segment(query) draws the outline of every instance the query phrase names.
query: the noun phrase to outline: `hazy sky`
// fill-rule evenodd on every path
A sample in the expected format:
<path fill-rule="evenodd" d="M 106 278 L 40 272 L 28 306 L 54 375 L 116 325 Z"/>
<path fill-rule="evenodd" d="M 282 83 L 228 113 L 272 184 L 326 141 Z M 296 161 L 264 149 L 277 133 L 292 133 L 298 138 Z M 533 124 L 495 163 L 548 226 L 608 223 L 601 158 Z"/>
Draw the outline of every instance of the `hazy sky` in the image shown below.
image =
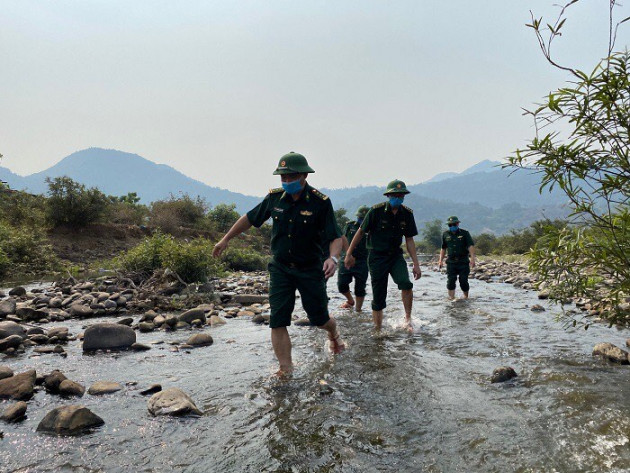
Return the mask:
<path fill-rule="evenodd" d="M 309 181 L 322 188 L 380 184 L 397 177 L 416 184 L 442 171 L 460 171 L 483 159 L 501 159 L 532 136 L 531 120 L 522 116 L 520 111 L 563 83 L 567 77 L 544 62 L 532 31 L 523 25 L 530 20 L 530 10 L 551 20 L 558 12 L 552 1 L 460 0 L 197 1 L 56 1 L 0 0 L 0 152 L 6 157 L 1 164 L 22 175 L 43 170 L 74 151 L 93 146 L 133 152 L 158 163 L 165 163 L 208 184 L 257 195 L 278 183 L 271 174 L 281 154 L 293 150 L 304 153 L 317 172 Z M 570 8 L 564 35 L 554 47 L 559 61 L 590 70 L 607 49 L 608 0 L 584 0 Z M 630 25 L 619 32 L 618 49 L 628 45 Z M 617 9 L 619 19 L 629 16 L 630 6 Z"/>

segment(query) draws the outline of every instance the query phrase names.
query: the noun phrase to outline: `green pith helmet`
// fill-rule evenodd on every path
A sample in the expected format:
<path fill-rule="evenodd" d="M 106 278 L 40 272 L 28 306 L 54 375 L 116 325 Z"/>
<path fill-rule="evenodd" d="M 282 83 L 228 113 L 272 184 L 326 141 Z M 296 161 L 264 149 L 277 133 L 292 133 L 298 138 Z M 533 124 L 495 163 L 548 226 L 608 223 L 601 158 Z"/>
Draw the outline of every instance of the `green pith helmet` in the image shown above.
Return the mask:
<path fill-rule="evenodd" d="M 288 174 L 303 173 L 312 173 L 316 172 L 308 165 L 307 159 L 302 155 L 293 151 L 281 157 L 276 169 L 273 174 L 276 175 Z"/>
<path fill-rule="evenodd" d="M 400 180 L 393 180 L 388 184 L 387 189 L 384 194 L 384 195 L 400 193 L 401 194 L 407 194 L 411 192 L 409 191 L 408 191 L 404 182 Z"/>
<path fill-rule="evenodd" d="M 356 215 L 357 218 L 365 218 L 365 217 L 369 210 L 369 207 L 368 207 L 364 205 L 359 207 L 355 215 Z"/>
<path fill-rule="evenodd" d="M 450 216 L 447 221 L 447 224 L 450 225 L 460 223 L 460 221 L 457 216 Z"/>

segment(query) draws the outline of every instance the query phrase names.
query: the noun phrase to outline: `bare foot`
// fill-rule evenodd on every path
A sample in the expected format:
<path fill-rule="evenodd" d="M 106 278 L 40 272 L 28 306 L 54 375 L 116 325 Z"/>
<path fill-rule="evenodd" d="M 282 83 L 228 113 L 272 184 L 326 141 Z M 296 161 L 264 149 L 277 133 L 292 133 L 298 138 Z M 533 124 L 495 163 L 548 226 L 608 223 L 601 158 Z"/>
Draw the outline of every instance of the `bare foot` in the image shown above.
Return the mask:
<path fill-rule="evenodd" d="M 345 309 L 351 309 L 354 305 L 355 304 L 354 301 L 350 302 L 351 301 L 346 301 L 340 305 L 340 308 Z"/>
<path fill-rule="evenodd" d="M 287 367 L 282 367 L 282 365 L 274 375 L 275 377 L 280 378 L 286 378 L 290 377 L 293 373 L 293 367 L 292 365 Z"/>
<path fill-rule="evenodd" d="M 404 326 L 408 333 L 412 333 L 414 332 L 414 328 L 412 323 L 410 319 L 407 319 Z"/>
<path fill-rule="evenodd" d="M 339 333 L 338 330 L 333 338 L 329 338 L 329 350 L 334 354 L 339 354 L 343 352 L 345 350 L 346 346 L 344 342 L 341 338 Z"/>

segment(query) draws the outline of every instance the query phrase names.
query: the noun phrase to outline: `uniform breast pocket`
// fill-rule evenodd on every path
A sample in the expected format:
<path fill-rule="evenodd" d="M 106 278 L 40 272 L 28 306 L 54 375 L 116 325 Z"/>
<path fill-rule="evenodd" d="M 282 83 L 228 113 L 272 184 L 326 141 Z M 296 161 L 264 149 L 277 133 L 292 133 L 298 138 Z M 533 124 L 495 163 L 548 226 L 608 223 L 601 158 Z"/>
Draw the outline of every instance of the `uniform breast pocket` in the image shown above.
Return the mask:
<path fill-rule="evenodd" d="M 287 226 L 288 220 L 286 213 L 281 209 L 274 209 L 271 213 L 271 217 L 274 230 L 285 230 Z"/>
<path fill-rule="evenodd" d="M 309 216 L 302 213 L 297 215 L 296 222 L 296 233 L 301 236 L 310 236 L 316 232 L 315 215 L 309 212 Z"/>

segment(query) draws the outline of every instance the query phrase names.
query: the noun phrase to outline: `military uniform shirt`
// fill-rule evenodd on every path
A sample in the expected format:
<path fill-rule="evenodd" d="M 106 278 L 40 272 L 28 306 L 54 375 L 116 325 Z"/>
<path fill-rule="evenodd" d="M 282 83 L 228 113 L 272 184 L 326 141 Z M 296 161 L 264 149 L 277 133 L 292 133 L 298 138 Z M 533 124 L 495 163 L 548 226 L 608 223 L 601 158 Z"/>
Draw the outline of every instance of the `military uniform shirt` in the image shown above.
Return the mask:
<path fill-rule="evenodd" d="M 400 247 L 403 238 L 413 237 L 418 234 L 412 210 L 404 205 L 400 206 L 396 214 L 393 213 L 389 202 L 374 205 L 367 214 L 361 226 L 362 230 L 367 233 L 367 249 L 378 252 L 391 252 L 402 251 Z"/>
<path fill-rule="evenodd" d="M 351 243 L 360 226 L 356 221 L 349 221 L 345 226 L 343 233 L 347 239 L 349 244 Z M 367 250 L 365 238 L 363 237 L 353 252 L 353 256 L 357 259 L 363 259 L 367 258 L 368 250 Z"/>
<path fill-rule="evenodd" d="M 271 190 L 262 202 L 247 213 L 248 220 L 254 227 L 259 227 L 271 217 L 272 221 L 271 251 L 275 259 L 284 264 L 295 264 L 303 266 L 321 262 L 324 245 L 328 245 L 331 241 L 341 237 L 341 233 L 335 219 L 332 205 L 328 197 L 312 187 L 307 182 L 297 202 L 281 188 Z"/>
<path fill-rule="evenodd" d="M 474 242 L 469 232 L 460 228 L 456 232 L 444 231 L 442 238 L 442 249 L 447 249 L 448 261 L 455 262 L 464 262 L 468 261 L 469 249 L 470 246 L 474 246 Z"/>

